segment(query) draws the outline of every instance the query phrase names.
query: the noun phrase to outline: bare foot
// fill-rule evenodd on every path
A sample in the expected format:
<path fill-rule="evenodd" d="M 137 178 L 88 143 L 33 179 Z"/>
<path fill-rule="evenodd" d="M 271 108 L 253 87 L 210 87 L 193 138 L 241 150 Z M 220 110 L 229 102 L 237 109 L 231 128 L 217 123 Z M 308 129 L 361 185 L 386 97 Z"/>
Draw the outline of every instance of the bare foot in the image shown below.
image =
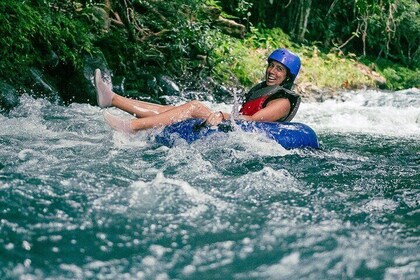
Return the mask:
<path fill-rule="evenodd" d="M 107 111 L 106 110 L 103 114 L 104 118 L 109 125 L 111 127 L 115 130 L 120 132 L 132 134 L 136 132 L 131 126 L 131 123 L 132 119 L 122 117 L 114 115 Z"/>
<path fill-rule="evenodd" d="M 104 108 L 112 106 L 112 99 L 114 95 L 114 94 L 110 88 L 103 82 L 100 69 L 96 69 L 94 78 L 95 86 L 97 94 L 97 103 L 100 108 Z"/>

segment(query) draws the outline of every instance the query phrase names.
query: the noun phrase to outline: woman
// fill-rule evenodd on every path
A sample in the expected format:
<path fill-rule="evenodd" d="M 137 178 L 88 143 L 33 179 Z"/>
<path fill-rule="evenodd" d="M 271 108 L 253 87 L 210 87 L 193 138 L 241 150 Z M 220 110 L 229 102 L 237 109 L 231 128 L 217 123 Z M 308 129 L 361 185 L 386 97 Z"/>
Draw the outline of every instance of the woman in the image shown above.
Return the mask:
<path fill-rule="evenodd" d="M 296 112 L 301 98 L 294 94 L 290 89 L 299 72 L 301 63 L 299 57 L 295 54 L 286 49 L 281 48 L 274 51 L 268 58 L 268 64 L 265 75 L 265 80 L 250 90 L 240 112 L 240 119 L 251 121 L 264 121 L 268 122 L 281 121 L 290 121 Z M 96 68 L 95 75 L 95 84 L 97 92 L 97 101 L 99 106 L 103 108 L 114 106 L 136 116 L 136 119 L 127 119 L 116 116 L 108 112 L 104 112 L 104 118 L 111 127 L 119 131 L 130 133 L 134 133 L 139 130 L 147 129 L 155 127 L 165 126 L 173 123 L 192 118 L 200 118 L 205 120 L 208 125 L 217 125 L 222 121 L 230 118 L 230 114 L 225 112 L 213 112 L 206 106 L 198 101 L 194 100 L 179 106 L 162 105 L 145 102 L 127 98 L 112 92 L 102 80 L 100 70 Z"/>

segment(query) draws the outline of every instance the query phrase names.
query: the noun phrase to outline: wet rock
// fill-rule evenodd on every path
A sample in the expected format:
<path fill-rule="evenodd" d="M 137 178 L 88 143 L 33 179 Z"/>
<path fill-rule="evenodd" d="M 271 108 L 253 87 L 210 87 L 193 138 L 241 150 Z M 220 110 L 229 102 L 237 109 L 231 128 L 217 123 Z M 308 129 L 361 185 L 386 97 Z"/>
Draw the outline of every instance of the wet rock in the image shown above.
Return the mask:
<path fill-rule="evenodd" d="M 123 95 L 142 100 L 155 103 L 162 104 L 167 104 L 166 96 L 181 96 L 181 91 L 177 83 L 173 79 L 168 76 L 162 75 L 155 75 L 144 73 L 135 73 L 125 79 L 125 82 L 123 86 L 124 90 L 124 94 Z"/>
<path fill-rule="evenodd" d="M 339 93 L 336 91 L 329 89 L 322 88 L 324 89 L 322 89 L 311 83 L 298 83 L 293 89 L 294 91 L 301 96 L 302 100 L 306 102 L 322 102 L 329 99 L 333 99 L 338 97 Z"/>
<path fill-rule="evenodd" d="M 244 91 L 243 87 L 238 83 L 234 85 L 231 85 L 228 87 L 216 81 L 208 75 L 196 74 L 191 74 L 190 76 L 179 79 L 178 83 L 182 89 L 181 94 L 182 97 L 189 100 L 194 100 L 192 99 L 221 103 L 233 103 L 234 93 L 236 93 L 238 97 L 242 96 Z"/>
<path fill-rule="evenodd" d="M 59 58 L 57 54 L 53 51 L 52 50 L 47 58 L 45 65 L 47 67 L 50 69 L 52 69 L 58 66 L 59 64 Z"/>
<path fill-rule="evenodd" d="M 236 98 L 239 100 L 245 93 L 243 88 L 230 87 L 228 88 L 223 85 L 219 84 L 209 77 L 205 78 L 202 83 L 203 87 L 203 91 L 208 92 L 213 98 L 215 102 L 220 103 L 224 103 L 228 104 L 234 102 L 234 96 L 236 93 Z"/>
<path fill-rule="evenodd" d="M 363 74 L 367 76 L 374 81 L 375 84 L 380 88 L 384 88 L 386 85 L 386 78 L 382 76 L 378 73 L 373 70 L 367 66 L 363 64 L 359 63 L 357 63 L 356 66 Z"/>
<path fill-rule="evenodd" d="M 203 15 L 208 19 L 212 21 L 214 21 L 218 19 L 222 12 L 222 9 L 219 7 L 213 6 L 209 6 L 205 5 L 204 7 L 203 5 Z"/>
<path fill-rule="evenodd" d="M 239 38 L 244 38 L 246 31 L 246 27 L 243 25 L 236 22 L 232 20 L 226 19 L 221 16 L 215 21 L 215 22 L 218 27 L 225 33 L 232 36 Z"/>
<path fill-rule="evenodd" d="M 113 76 L 112 79 L 113 86 L 113 90 L 119 94 L 124 96 L 141 100 L 153 101 L 159 97 L 159 91 L 157 87 L 157 80 L 155 76 L 149 74 L 141 73 L 132 73 L 127 76 Z"/>
<path fill-rule="evenodd" d="M 246 31 L 246 26 L 237 22 L 233 20 L 224 18 L 221 14 L 223 10 L 217 7 L 208 6 L 203 9 L 203 10 L 205 17 L 206 17 L 218 27 L 220 28 L 220 30 L 226 34 L 239 38 L 244 38 Z"/>
<path fill-rule="evenodd" d="M 161 95 L 168 95 L 170 96 L 179 95 L 180 91 L 180 89 L 178 85 L 169 77 L 164 75 L 160 75 L 156 77 L 156 89 L 160 94 Z"/>
<path fill-rule="evenodd" d="M 0 110 L 8 112 L 9 111 L 15 107 L 19 105 L 19 95 L 16 89 L 14 88 L 10 85 L 1 81 L 0 82 Z"/>
<path fill-rule="evenodd" d="M 112 79 L 112 85 L 113 91 L 119 94 L 124 96 L 128 95 L 127 88 L 126 80 L 127 80 L 125 76 L 113 76 Z"/>
<path fill-rule="evenodd" d="M 111 85 L 111 72 L 103 55 L 100 54 L 95 56 L 86 56 L 84 59 L 84 65 L 83 70 L 79 70 L 75 69 L 71 66 L 66 65 L 62 65 L 54 70 L 55 71 L 54 76 L 56 77 L 60 95 L 66 104 L 75 102 L 80 103 L 88 103 L 92 105 L 96 105 L 96 93 L 94 85 L 94 72 L 97 68 L 101 69 L 103 80 Z"/>
<path fill-rule="evenodd" d="M 93 6 L 92 10 L 94 15 L 96 16 L 98 22 L 101 26 L 101 28 L 105 31 L 109 31 L 111 24 L 111 20 L 109 16 L 109 12 L 101 7 L 97 6 Z"/>
<path fill-rule="evenodd" d="M 62 101 L 62 100 L 56 86 L 54 79 L 47 74 L 40 70 L 35 68 L 29 68 L 29 74 L 30 78 L 29 87 L 32 91 L 33 96 L 38 97 L 44 98 L 52 102 L 57 103 Z"/>

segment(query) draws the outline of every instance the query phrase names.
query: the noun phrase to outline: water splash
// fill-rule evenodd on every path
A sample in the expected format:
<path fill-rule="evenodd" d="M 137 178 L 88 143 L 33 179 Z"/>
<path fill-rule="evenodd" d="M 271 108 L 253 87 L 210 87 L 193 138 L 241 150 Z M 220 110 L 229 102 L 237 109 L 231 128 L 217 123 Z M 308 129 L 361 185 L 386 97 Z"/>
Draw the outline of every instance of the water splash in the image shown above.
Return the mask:
<path fill-rule="evenodd" d="M 66 107 L 24 95 L 19 106 L 0 119 L 0 278 L 11 279 L 204 279 L 353 278 L 392 279 L 396 277 L 415 279 L 419 277 L 418 246 L 419 191 L 418 186 L 418 91 L 392 92 L 363 91 L 349 94 L 344 100 L 302 105 L 296 120 L 311 125 L 320 135 L 324 148 L 316 151 L 287 151 L 264 137 L 239 131 L 189 144 L 181 142 L 171 149 L 153 142 L 153 132 L 143 132 L 130 136 L 112 131 L 103 120 L 98 107 L 75 103 Z M 230 111 L 230 104 L 216 104 L 206 101 L 213 110 Z"/>

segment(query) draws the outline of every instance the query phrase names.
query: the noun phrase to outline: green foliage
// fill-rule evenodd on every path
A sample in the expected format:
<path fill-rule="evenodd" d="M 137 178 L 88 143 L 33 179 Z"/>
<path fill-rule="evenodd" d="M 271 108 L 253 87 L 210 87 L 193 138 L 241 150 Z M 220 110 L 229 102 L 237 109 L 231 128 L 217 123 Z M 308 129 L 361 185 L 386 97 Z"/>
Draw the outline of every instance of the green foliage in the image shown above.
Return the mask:
<path fill-rule="evenodd" d="M 113 7 L 115 13 L 121 16 L 123 26 L 104 34 L 99 43 L 113 70 L 123 74 L 151 71 L 181 76 L 197 67 L 197 55 L 204 55 L 208 50 L 208 45 L 203 39 L 209 24 L 203 14 L 201 1 L 189 0 L 180 0 L 168 2 L 164 1 L 116 1 Z"/>
<path fill-rule="evenodd" d="M 276 0 L 265 1 L 253 0 L 247 1 L 227 0 L 222 2 L 222 7 L 241 20 L 240 6 L 243 1 L 249 3 L 250 20 L 251 25 L 264 26 L 271 28 L 279 27 L 291 36 L 292 40 L 309 45 L 316 45 L 325 52 L 329 52 L 332 48 L 337 48 L 346 53 L 354 53 L 360 56 L 374 56 L 387 59 L 396 62 L 414 69 L 420 67 L 420 3 L 416 0 L 384 0 L 380 1 L 372 0 L 338 1 L 334 0 L 320 1 L 304 1 Z"/>
<path fill-rule="evenodd" d="M 398 25 L 396 27 L 396 32 L 395 37 L 399 40 L 396 40 L 396 48 L 401 50 L 404 55 L 400 56 L 403 64 L 406 65 L 411 66 L 411 68 L 420 68 L 420 5 L 417 1 L 415 4 L 412 0 L 402 0 L 398 12 L 399 12 L 397 22 L 398 20 Z"/>
<path fill-rule="evenodd" d="M 239 39 L 234 38 L 218 33 L 220 34 L 214 34 L 213 40 L 218 39 L 217 46 L 212 53 L 212 58 L 214 66 L 212 70 L 213 75 L 215 76 L 217 80 L 230 84 L 235 84 L 239 83 L 246 86 L 249 86 L 260 80 L 263 76 L 264 65 L 263 62 L 264 53 L 255 51 L 242 43 Z"/>
<path fill-rule="evenodd" d="M 244 40 L 237 39 L 218 33 L 213 33 L 209 38 L 215 46 L 212 55 L 214 63 L 213 73 L 217 79 L 229 83 L 233 83 L 237 81 L 246 86 L 250 86 L 260 81 L 264 78 L 266 63 L 266 59 L 269 53 L 275 49 L 281 47 L 285 47 L 293 49 L 289 37 L 279 28 L 270 29 L 262 28 L 252 28 Z"/>
<path fill-rule="evenodd" d="M 242 20 L 247 21 L 248 21 L 250 13 L 250 9 L 252 8 L 253 4 L 251 1 L 243 0 L 239 0 L 237 6 L 235 10 L 240 16 Z"/>
<path fill-rule="evenodd" d="M 213 0 L 176 0 L 172 1 L 120 0 L 110 1 L 112 6 L 107 6 L 107 1 L 95 0 L 11 0 L 0 2 L 0 50 L 2 57 L 0 61 L 0 80 L 17 82 L 22 72 L 32 67 L 43 69 L 52 64 L 68 65 L 76 69 L 82 69 L 85 55 L 95 54 L 98 50 L 104 54 L 111 69 L 120 75 L 131 75 L 146 73 L 163 73 L 176 77 L 200 75 L 211 76 L 224 83 L 251 86 L 263 78 L 267 55 L 276 48 L 285 47 L 299 54 L 304 65 L 297 81 L 314 83 L 320 87 L 357 87 L 361 85 L 375 86 L 374 81 L 358 70 L 356 56 L 345 55 L 330 46 L 339 46 L 354 33 L 361 13 L 369 13 L 369 31 L 367 43 L 368 54 L 376 54 L 375 58 L 368 61 L 368 65 L 374 64 L 387 79 L 389 88 L 397 89 L 419 85 L 420 28 L 419 5 L 410 0 L 390 1 L 359 0 L 354 3 L 335 1 L 335 6 L 313 2 L 307 35 L 311 42 L 307 45 L 296 45 L 287 23 L 294 14 L 288 9 L 297 8 L 298 1 L 278 0 L 260 2 L 252 0 L 219 1 Z M 213 24 L 220 13 L 225 15 L 227 11 L 240 22 L 247 23 L 250 11 L 253 18 L 267 16 L 249 27 L 245 38 L 239 39 L 221 33 Z M 360 54 L 360 32 L 355 39 L 341 49 Z M 390 22 L 393 31 L 381 37 L 383 30 Z M 382 15 L 391 7 L 392 17 Z"/>
<path fill-rule="evenodd" d="M 261 49 L 267 51 L 283 46 L 291 49 L 301 55 L 303 63 L 302 71 L 298 78 L 298 82 L 309 82 L 321 87 L 341 88 L 339 87 L 353 88 L 363 86 L 377 86 L 371 69 L 366 66 L 362 66 L 356 58 L 374 57 L 366 65 L 383 65 L 378 61 L 387 61 L 388 66 L 378 66 L 376 70 L 386 77 L 387 82 L 386 87 L 393 89 L 398 89 L 406 87 L 418 86 L 420 59 L 420 4 L 415 0 L 406 0 L 396 1 L 390 0 L 380 1 L 370 0 L 344 1 L 293 1 L 283 0 L 261 1 L 252 0 L 250 11 L 252 15 L 250 19 L 257 27 L 252 28 L 245 41 L 236 48 L 248 48 L 248 53 L 257 52 Z M 307 11 L 308 21 L 305 36 L 305 45 L 299 47 L 291 43 L 292 40 L 296 41 L 296 24 L 302 24 L 296 21 L 298 14 L 302 11 Z M 252 60 L 251 55 L 244 51 L 228 51 L 224 61 L 243 61 Z M 241 17 L 237 11 L 241 1 L 233 0 L 222 1 L 222 7 L 239 18 Z M 250 82 L 256 79 L 251 70 L 257 65 L 253 62 L 247 74 L 236 69 L 231 70 L 242 81 Z M 234 59 L 228 55 L 238 55 L 243 57 Z M 246 75 L 253 76 L 251 80 L 246 79 Z M 220 69 L 216 73 L 227 73 Z M 249 69 L 245 66 L 238 69 Z"/>
<path fill-rule="evenodd" d="M 376 83 L 374 79 L 362 71 L 360 62 L 355 60 L 355 55 L 350 55 L 346 57 L 339 53 L 327 53 L 323 52 L 315 46 L 297 46 L 292 43 L 287 35 L 282 32 L 281 29 L 254 28 L 244 40 L 234 39 L 228 36 L 216 33 L 209 36 L 213 41 L 216 46 L 212 54 L 214 63 L 213 74 L 218 80 L 225 81 L 229 84 L 238 81 L 243 85 L 248 87 L 260 81 L 264 78 L 264 74 L 266 65 L 266 58 L 270 52 L 277 48 L 284 47 L 288 48 L 295 52 L 301 57 L 302 63 L 301 71 L 296 82 L 304 84 L 309 83 L 320 88 L 331 88 L 335 89 L 344 88 L 376 87 Z"/>
<path fill-rule="evenodd" d="M 58 63 L 80 69 L 83 65 L 83 59 L 87 55 L 102 51 L 113 70 L 121 74 L 152 71 L 169 74 L 180 75 L 198 67 L 196 55 L 208 53 L 208 45 L 203 39 L 203 35 L 209 27 L 209 23 L 202 14 L 202 1 L 197 0 L 155 1 L 114 1 L 112 7 L 106 7 L 102 1 L 87 1 L 31 0 L 33 1 L 12 0 L 0 2 L 0 26 L 0 45 L 2 57 L 0 64 L 0 79 L 15 81 L 25 69 L 32 67 L 43 68 L 49 64 L 52 57 L 58 57 Z M 115 20 L 115 16 L 122 18 L 120 23 L 110 27 L 106 24 L 111 21 L 111 16 Z M 111 15 L 107 10 L 112 9 Z"/>
<path fill-rule="evenodd" d="M 384 64 L 378 63 L 378 67 L 380 71 L 384 76 L 387 80 L 388 89 L 395 90 L 399 90 L 414 87 L 420 88 L 420 69 L 415 69 L 414 71 L 406 67 L 399 65 L 394 64 L 390 65 L 388 61 L 383 63 Z"/>
<path fill-rule="evenodd" d="M 10 80 L 19 75 L 22 69 L 35 66 L 42 67 L 50 62 L 53 52 L 57 55 L 60 63 L 69 64 L 79 67 L 81 63 L 81 58 L 83 54 L 91 53 L 94 49 L 89 33 L 85 25 L 80 22 L 69 17 L 66 13 L 75 11 L 60 10 L 58 13 L 54 8 L 58 8 L 45 1 L 29 1 L 9 0 L 0 2 L 0 27 L 0 47 L 2 54 L 2 60 L 0 64 L 0 72 L 3 79 Z"/>
<path fill-rule="evenodd" d="M 290 36 L 283 32 L 283 30 L 279 28 L 272 28 L 270 29 L 260 25 L 256 28 L 252 28 L 248 35 L 246 41 L 247 39 L 248 44 L 252 45 L 257 48 L 261 48 L 269 50 L 280 48 L 280 47 L 291 48 L 293 47 Z"/>
<path fill-rule="evenodd" d="M 358 62 L 354 60 L 354 56 L 345 57 L 337 53 L 323 53 L 316 47 L 304 47 L 300 49 L 300 54 L 302 61 L 302 69 L 298 79 L 300 83 L 310 83 L 322 88 L 331 88 L 335 89 L 344 88 L 357 88 L 362 86 L 375 87 L 375 81 L 368 76 L 362 73 L 358 67 Z"/>

